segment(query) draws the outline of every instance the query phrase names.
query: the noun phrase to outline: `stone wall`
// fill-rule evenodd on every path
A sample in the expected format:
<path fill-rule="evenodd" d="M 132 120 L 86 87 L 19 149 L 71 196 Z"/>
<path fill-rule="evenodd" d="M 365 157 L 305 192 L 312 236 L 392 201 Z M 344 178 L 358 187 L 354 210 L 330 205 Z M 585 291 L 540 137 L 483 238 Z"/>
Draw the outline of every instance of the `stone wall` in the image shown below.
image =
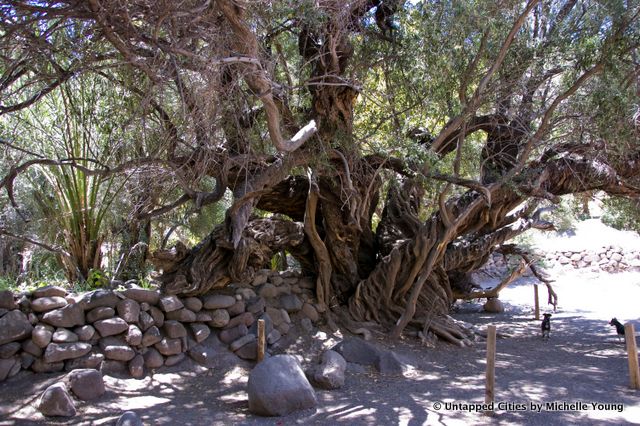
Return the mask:
<path fill-rule="evenodd" d="M 573 249 L 542 253 L 538 251 L 535 252 L 538 258 L 542 260 L 542 266 L 547 269 L 559 268 L 562 269 L 572 269 L 587 268 L 595 272 L 601 271 L 610 272 L 617 272 L 640 268 L 640 249 L 626 250 L 613 245 L 609 245 L 593 250 L 583 250 Z M 504 258 L 501 254 L 494 253 L 484 268 L 490 271 L 495 269 L 497 271 L 506 266 Z M 512 266 L 518 263 L 514 256 L 513 260 L 506 261 Z"/>
<path fill-rule="evenodd" d="M 83 368 L 94 368 L 106 371 L 127 371 L 134 377 L 143 377 L 151 369 L 178 364 L 188 356 L 201 363 L 207 364 L 207 354 L 199 344 L 212 334 L 238 356 L 244 359 L 255 359 L 257 354 L 257 319 L 265 319 L 268 347 L 278 346 L 294 326 L 309 332 L 320 319 L 320 310 L 314 299 L 314 281 L 308 277 L 302 277 L 291 271 L 282 272 L 263 270 L 257 273 L 252 283 L 232 284 L 220 292 L 201 297 L 180 297 L 160 294 L 157 290 L 145 289 L 133 285 L 115 290 L 98 290 L 81 294 L 69 294 L 64 288 L 52 286 L 40 288 L 30 293 L 16 294 L 9 291 L 0 291 L 0 382 L 24 369 L 36 372 L 53 372 Z"/>

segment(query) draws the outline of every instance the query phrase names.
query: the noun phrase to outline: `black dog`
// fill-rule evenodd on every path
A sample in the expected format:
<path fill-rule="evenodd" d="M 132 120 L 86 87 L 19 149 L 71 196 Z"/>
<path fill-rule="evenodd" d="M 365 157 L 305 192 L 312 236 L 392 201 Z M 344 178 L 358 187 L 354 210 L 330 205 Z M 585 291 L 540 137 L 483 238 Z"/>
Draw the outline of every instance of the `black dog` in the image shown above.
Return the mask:
<path fill-rule="evenodd" d="M 542 338 L 545 339 L 543 338 L 549 339 L 550 335 L 550 319 L 552 315 L 547 313 L 545 313 L 541 324 Z"/>
<path fill-rule="evenodd" d="M 615 326 L 617 334 L 620 340 L 625 334 L 625 329 L 622 323 L 621 323 L 614 317 L 612 319 L 609 324 L 613 326 Z"/>

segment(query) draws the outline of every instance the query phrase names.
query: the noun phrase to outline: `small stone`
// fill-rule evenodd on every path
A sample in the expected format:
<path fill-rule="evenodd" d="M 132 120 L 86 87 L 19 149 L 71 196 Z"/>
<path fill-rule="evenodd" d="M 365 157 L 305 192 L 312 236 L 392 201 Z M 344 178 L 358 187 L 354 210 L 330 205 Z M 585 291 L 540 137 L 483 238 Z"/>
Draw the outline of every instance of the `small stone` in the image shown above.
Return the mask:
<path fill-rule="evenodd" d="M 142 343 L 141 341 L 142 346 L 151 346 L 161 341 L 162 340 L 162 336 L 158 327 L 152 326 L 144 333 L 142 339 Z"/>
<path fill-rule="evenodd" d="M 262 297 L 267 299 L 276 297 L 278 294 L 278 290 L 273 284 L 267 283 L 260 287 L 258 294 Z"/>
<path fill-rule="evenodd" d="M 50 363 L 45 361 L 41 358 L 37 358 L 31 366 L 32 371 L 36 373 L 49 373 L 62 371 L 64 369 L 65 363 L 61 362 Z"/>
<path fill-rule="evenodd" d="M 230 349 L 235 352 L 243 346 L 251 342 L 256 340 L 256 335 L 254 334 L 247 334 L 243 336 L 234 341 L 230 344 Z"/>
<path fill-rule="evenodd" d="M 64 328 L 58 328 L 53 334 L 52 341 L 56 343 L 70 343 L 79 341 L 79 336 L 71 331 Z"/>
<path fill-rule="evenodd" d="M 144 377 L 144 367 L 145 361 L 142 355 L 138 354 L 129 362 L 128 366 L 130 375 L 134 378 L 138 379 Z"/>
<path fill-rule="evenodd" d="M 195 312 L 185 308 L 174 311 L 166 313 L 166 318 L 170 320 L 174 320 L 182 322 L 196 322 L 196 316 Z"/>
<path fill-rule="evenodd" d="M 246 311 L 251 313 L 254 314 L 258 314 L 264 312 L 266 305 L 264 298 L 260 297 L 256 298 L 248 301 Z"/>
<path fill-rule="evenodd" d="M 245 302 L 242 300 L 238 300 L 235 304 L 228 308 L 227 309 L 228 312 L 230 316 L 235 316 L 245 312 L 246 306 Z"/>
<path fill-rule="evenodd" d="M 19 345 L 23 351 L 35 357 L 41 357 L 43 354 L 44 350 L 33 342 L 33 340 L 24 340 L 21 345 Z"/>
<path fill-rule="evenodd" d="M 131 411 L 127 411 L 120 416 L 116 422 L 115 426 L 143 426 L 143 423 L 140 418 L 135 412 Z"/>
<path fill-rule="evenodd" d="M 162 327 L 164 323 L 164 315 L 159 309 L 154 306 L 153 306 L 149 309 L 149 313 L 153 319 L 156 326 L 158 327 Z"/>
<path fill-rule="evenodd" d="M 139 321 L 140 327 L 142 331 L 145 331 L 155 324 L 155 322 L 149 313 L 142 311 L 139 316 Z"/>
<path fill-rule="evenodd" d="M 281 307 L 289 313 L 292 313 L 300 311 L 302 309 L 303 303 L 298 296 L 290 294 L 284 294 L 279 297 L 279 302 Z"/>
<path fill-rule="evenodd" d="M 74 332 L 78 337 L 80 341 L 89 341 L 95 336 L 96 332 L 94 327 L 90 325 L 83 325 L 85 326 L 78 327 L 74 329 Z"/>
<path fill-rule="evenodd" d="M 161 310 L 165 312 L 169 312 L 177 310 L 183 308 L 183 304 L 178 297 L 174 295 L 169 296 L 161 297 L 158 304 Z"/>
<path fill-rule="evenodd" d="M 42 321 L 56 327 L 67 327 L 67 328 L 84 325 L 85 323 L 85 315 L 84 311 L 80 305 L 76 303 L 71 303 L 61 308 L 50 311 L 44 314 Z"/>
<path fill-rule="evenodd" d="M 90 353 L 82 357 L 69 360 L 65 361 L 64 366 L 65 371 L 71 371 L 77 369 L 94 369 L 98 370 L 105 358 L 102 353 Z"/>
<path fill-rule="evenodd" d="M 26 315 L 18 310 L 13 310 L 4 315 L 0 320 L 0 345 L 25 339 L 31 336 L 33 328 Z"/>
<path fill-rule="evenodd" d="M 258 296 L 256 294 L 252 289 L 243 287 L 244 288 L 241 288 L 237 289 L 236 293 L 238 293 L 236 295 L 241 297 L 241 299 L 248 300 L 252 299 Z"/>
<path fill-rule="evenodd" d="M 179 321 L 169 320 L 164 323 L 163 329 L 165 333 L 168 337 L 173 339 L 178 338 L 185 337 L 187 336 L 187 332 L 184 326 Z"/>
<path fill-rule="evenodd" d="M 209 311 L 203 311 L 196 313 L 196 321 L 199 322 L 208 322 L 212 321 L 213 318 Z"/>
<path fill-rule="evenodd" d="M 195 313 L 199 312 L 203 307 L 203 303 L 202 302 L 199 298 L 195 297 L 189 297 L 183 300 L 184 307 Z"/>
<path fill-rule="evenodd" d="M 129 299 L 125 299 L 119 301 L 116 309 L 119 316 L 121 318 L 128 323 L 133 323 L 138 322 L 139 317 L 140 313 L 140 307 L 139 303 L 134 300 Z"/>
<path fill-rule="evenodd" d="M 247 327 L 254 323 L 255 319 L 255 318 L 251 313 L 247 312 L 244 313 L 233 318 L 229 321 L 225 327 L 226 328 L 233 328 L 240 324 L 243 324 L 247 326 Z"/>
<path fill-rule="evenodd" d="M 48 363 L 55 363 L 69 359 L 78 358 L 90 352 L 92 345 L 85 342 L 74 342 L 72 343 L 50 343 L 46 348 L 43 359 Z"/>
<path fill-rule="evenodd" d="M 255 275 L 253 280 L 252 281 L 251 285 L 255 287 L 262 285 L 266 283 L 269 277 L 268 278 L 268 273 L 264 273 L 260 272 Z"/>
<path fill-rule="evenodd" d="M 33 291 L 32 298 L 37 299 L 35 298 L 50 297 L 64 297 L 67 295 L 67 291 L 63 288 L 59 286 L 51 286 L 47 286 L 41 287 Z"/>
<path fill-rule="evenodd" d="M 183 361 L 186 357 L 187 356 L 183 353 L 179 353 L 179 354 L 172 355 L 167 357 L 165 361 L 165 366 L 169 367 L 175 365 L 176 365 Z"/>
<path fill-rule="evenodd" d="M 104 348 L 104 354 L 107 359 L 119 361 L 129 361 L 135 357 L 135 351 L 131 347 L 122 345 L 120 346 L 111 345 Z"/>
<path fill-rule="evenodd" d="M 275 343 L 281 339 L 282 335 L 279 330 L 275 329 L 274 329 L 268 334 L 266 339 L 268 344 L 271 345 Z"/>
<path fill-rule="evenodd" d="M 40 412 L 46 416 L 50 416 L 71 417 L 76 415 L 76 409 L 74 403 L 67 391 L 66 386 L 62 383 L 56 383 L 45 390 L 39 400 L 37 405 Z"/>
<path fill-rule="evenodd" d="M 90 311 L 97 307 L 106 307 L 115 308 L 119 300 L 119 299 L 113 291 L 109 290 L 101 290 L 103 289 L 89 292 L 84 294 L 79 302 L 78 302 L 85 311 Z"/>
<path fill-rule="evenodd" d="M 85 401 L 97 399 L 105 393 L 105 387 L 102 375 L 100 372 L 94 369 L 75 369 L 69 373 L 67 377 L 69 381 L 70 387 L 73 394 L 80 399 Z"/>
<path fill-rule="evenodd" d="M 97 321 L 114 317 L 115 313 L 114 309 L 110 307 L 98 307 L 93 309 L 86 314 L 86 321 L 89 323 L 93 323 Z"/>
<path fill-rule="evenodd" d="M 160 293 L 156 290 L 145 289 L 137 287 L 132 287 L 122 291 L 122 294 L 129 299 L 133 300 L 140 303 L 146 303 L 149 305 L 155 305 L 159 303 L 160 297 Z"/>
<path fill-rule="evenodd" d="M 245 324 L 241 324 L 231 329 L 226 329 L 222 330 L 219 334 L 219 338 L 223 343 L 228 344 L 247 334 L 248 334 L 248 329 Z"/>
<path fill-rule="evenodd" d="M 13 342 L 2 345 L 0 345 L 0 358 L 5 359 L 13 357 L 21 348 L 21 344 L 17 342 Z M 33 342 L 31 341 L 29 340 L 29 342 Z"/>
<path fill-rule="evenodd" d="M 107 319 L 94 322 L 94 326 L 103 338 L 105 337 L 122 333 L 128 330 L 128 325 L 126 321 L 118 317 L 116 317 Z"/>
<path fill-rule="evenodd" d="M 234 305 L 236 301 L 234 297 L 227 295 L 215 294 L 205 297 L 203 305 L 205 309 L 211 309 L 209 310 L 220 309 L 224 309 Z"/>
<path fill-rule="evenodd" d="M 211 331 L 209 327 L 207 325 L 203 324 L 190 324 L 190 327 L 193 335 L 196 342 L 199 343 L 203 341 L 210 335 Z"/>
<path fill-rule="evenodd" d="M 141 345 L 143 336 L 142 332 L 135 324 L 130 324 L 126 335 L 125 340 L 129 345 L 133 346 L 137 346 Z"/>
<path fill-rule="evenodd" d="M 164 365 L 164 357 L 154 348 L 148 348 L 146 352 L 143 354 L 144 362 L 145 367 L 152 369 L 158 368 Z"/>
<path fill-rule="evenodd" d="M 18 307 L 15 301 L 15 297 L 12 291 L 8 290 L 0 291 L 0 309 L 4 309 L 8 311 L 14 310 Z"/>
<path fill-rule="evenodd" d="M 210 326 L 216 328 L 221 328 L 227 326 L 230 320 L 230 316 L 227 310 L 223 309 L 217 309 L 212 312 L 212 320 L 207 324 Z"/>
<path fill-rule="evenodd" d="M 182 343 L 181 339 L 164 338 L 159 342 L 154 345 L 154 346 L 161 354 L 166 356 L 175 355 L 182 352 Z"/>
<path fill-rule="evenodd" d="M 307 303 L 305 303 L 302 307 L 302 313 L 314 323 L 319 321 L 319 315 L 315 308 L 311 304 Z"/>
<path fill-rule="evenodd" d="M 257 351 L 258 345 L 256 339 L 239 348 L 235 353 L 239 357 L 246 360 L 253 360 L 257 359 Z"/>

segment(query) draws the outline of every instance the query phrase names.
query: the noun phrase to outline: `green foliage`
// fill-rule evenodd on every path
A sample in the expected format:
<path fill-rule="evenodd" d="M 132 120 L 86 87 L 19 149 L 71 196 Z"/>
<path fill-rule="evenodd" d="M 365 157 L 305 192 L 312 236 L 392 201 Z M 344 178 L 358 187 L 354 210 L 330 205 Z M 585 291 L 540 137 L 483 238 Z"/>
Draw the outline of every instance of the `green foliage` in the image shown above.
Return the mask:
<path fill-rule="evenodd" d="M 640 203 L 636 200 L 627 199 L 619 197 L 607 197 L 603 203 L 603 210 L 602 222 L 619 230 L 632 230 L 640 233 Z"/>

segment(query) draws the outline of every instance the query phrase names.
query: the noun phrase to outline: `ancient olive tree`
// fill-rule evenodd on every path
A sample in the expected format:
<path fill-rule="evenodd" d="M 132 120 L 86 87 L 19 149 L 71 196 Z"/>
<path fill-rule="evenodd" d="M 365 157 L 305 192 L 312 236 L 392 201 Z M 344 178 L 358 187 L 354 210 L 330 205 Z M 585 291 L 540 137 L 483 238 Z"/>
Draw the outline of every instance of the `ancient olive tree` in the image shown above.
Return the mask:
<path fill-rule="evenodd" d="M 166 292 L 196 295 L 248 278 L 283 250 L 296 258 L 304 272 L 317 277 L 317 300 L 346 323 L 377 323 L 398 337 L 407 326 L 417 326 L 454 342 L 465 337 L 445 320 L 453 300 L 468 293 L 466 274 L 481 266 L 496 247 L 532 227 L 548 228 L 538 209 L 566 194 L 597 190 L 624 197 L 638 197 L 639 158 L 637 104 L 640 87 L 637 58 L 639 5 L 635 1 L 605 3 L 587 0 L 507 2 L 405 2 L 396 0 L 204 1 L 87 0 L 77 1 L 5 1 L 2 7 L 0 113 L 8 116 L 37 103 L 66 81 L 92 73 L 125 90 L 141 107 L 131 118 L 164 142 L 151 153 L 124 150 L 119 162 L 85 167 L 75 159 L 46 158 L 101 176 L 121 174 L 149 176 L 166 188 L 138 218 L 150 219 L 188 202 L 196 209 L 219 201 L 228 190 L 234 196 L 225 218 L 198 246 L 156 253 L 152 260 L 164 271 L 161 280 Z M 11 200 L 13 181 L 30 165 L 43 160 L 23 152 L 1 183 Z M 7 149 L 19 151 L 18 145 L 2 140 Z"/>

